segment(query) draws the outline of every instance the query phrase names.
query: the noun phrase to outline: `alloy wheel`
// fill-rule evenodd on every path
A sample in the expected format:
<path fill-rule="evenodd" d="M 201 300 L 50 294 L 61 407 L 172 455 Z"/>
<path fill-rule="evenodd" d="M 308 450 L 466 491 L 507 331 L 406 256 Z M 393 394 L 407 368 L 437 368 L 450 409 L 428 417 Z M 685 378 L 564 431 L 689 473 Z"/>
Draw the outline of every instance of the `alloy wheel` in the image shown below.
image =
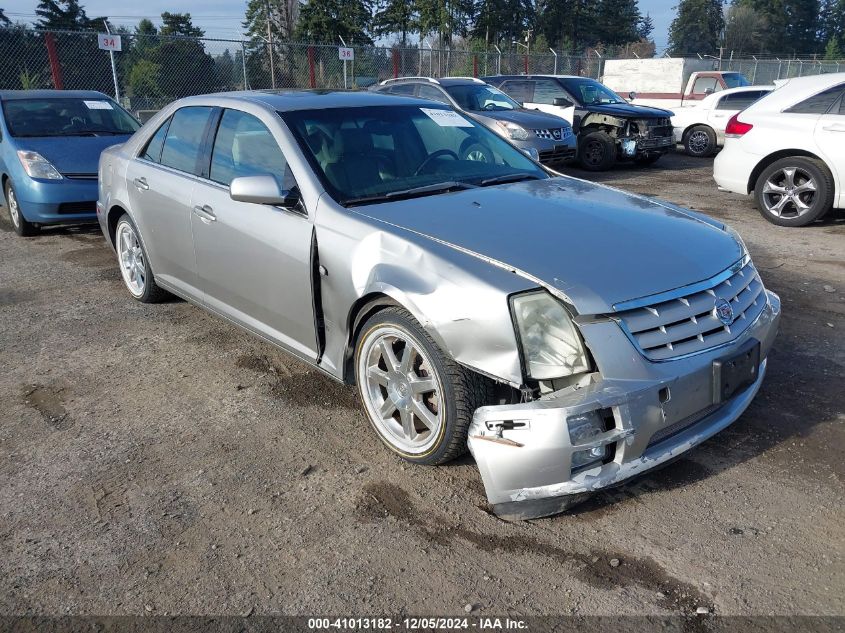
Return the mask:
<path fill-rule="evenodd" d="M 706 153 L 709 149 L 710 141 L 707 133 L 701 130 L 696 130 L 690 134 L 688 141 L 689 147 L 692 152 L 693 153 L 698 155 Z"/>
<path fill-rule="evenodd" d="M 810 211 L 816 198 L 816 184 L 811 174 L 802 168 L 794 167 L 785 167 L 773 173 L 764 183 L 762 199 L 767 211 L 778 217 L 799 217 Z"/>
<path fill-rule="evenodd" d="M 442 433 L 445 415 L 442 384 L 421 344 L 405 331 L 395 326 L 382 326 L 370 332 L 363 342 L 361 352 L 358 358 L 358 379 L 362 382 L 360 389 L 370 419 L 383 438 L 397 449 L 405 453 L 415 455 L 424 453 L 438 442 Z"/>
<path fill-rule="evenodd" d="M 126 285 L 132 294 L 137 297 L 141 296 L 144 292 L 146 280 L 146 268 L 143 250 L 133 227 L 127 222 L 121 222 L 118 227 L 116 237 L 118 257 L 122 276 Z"/>
<path fill-rule="evenodd" d="M 13 189 L 9 188 L 8 191 L 7 201 L 11 220 L 13 224 L 17 229 L 20 225 L 20 212 L 18 202 L 16 198 L 16 195 Z"/>

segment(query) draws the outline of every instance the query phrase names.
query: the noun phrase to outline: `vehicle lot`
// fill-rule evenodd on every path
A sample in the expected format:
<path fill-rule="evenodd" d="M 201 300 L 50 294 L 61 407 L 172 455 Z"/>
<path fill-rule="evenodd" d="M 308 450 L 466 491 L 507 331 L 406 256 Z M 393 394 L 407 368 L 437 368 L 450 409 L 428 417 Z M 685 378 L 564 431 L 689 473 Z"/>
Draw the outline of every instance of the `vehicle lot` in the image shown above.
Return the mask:
<path fill-rule="evenodd" d="M 480 614 L 628 614 L 692 612 L 703 605 L 720 614 L 845 614 L 842 458 L 845 414 L 845 214 L 835 212 L 825 224 L 786 230 L 765 223 L 748 199 L 714 190 L 711 162 L 671 154 L 651 168 L 625 167 L 601 174 L 572 173 L 689 206 L 731 223 L 743 236 L 768 287 L 782 295 L 784 317 L 761 393 L 737 424 L 663 470 L 601 495 L 567 515 L 512 525 L 488 515 L 479 475 L 469 456 L 439 469 L 408 466 L 382 448 L 359 410 L 354 390 L 331 382 L 299 362 L 183 301 L 148 306 L 132 301 L 122 284 L 115 261 L 97 229 L 49 229 L 30 241 L 14 236 L 4 210 L 0 220 L 0 411 L 0 567 L 2 612 L 129 614 L 463 614 L 468 603 Z"/>

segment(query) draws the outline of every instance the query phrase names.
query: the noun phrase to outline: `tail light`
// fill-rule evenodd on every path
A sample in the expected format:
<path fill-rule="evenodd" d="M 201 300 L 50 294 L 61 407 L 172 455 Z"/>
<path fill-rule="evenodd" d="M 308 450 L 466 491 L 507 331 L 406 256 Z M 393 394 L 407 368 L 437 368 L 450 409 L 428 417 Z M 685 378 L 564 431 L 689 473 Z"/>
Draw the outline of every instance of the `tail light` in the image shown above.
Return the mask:
<path fill-rule="evenodd" d="M 738 117 L 740 113 L 737 113 L 730 118 L 726 126 L 725 133 L 725 137 L 738 138 L 749 132 L 753 128 L 752 124 L 739 121 Z"/>

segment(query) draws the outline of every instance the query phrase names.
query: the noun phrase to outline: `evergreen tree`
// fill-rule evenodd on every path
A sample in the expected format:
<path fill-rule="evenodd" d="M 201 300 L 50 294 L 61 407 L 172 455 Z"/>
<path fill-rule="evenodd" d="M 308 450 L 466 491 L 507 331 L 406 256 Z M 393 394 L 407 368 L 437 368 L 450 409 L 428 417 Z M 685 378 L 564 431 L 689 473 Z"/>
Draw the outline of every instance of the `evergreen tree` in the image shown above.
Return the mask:
<path fill-rule="evenodd" d="M 4 10 L 5 9 L 0 8 L 0 26 L 10 26 L 11 24 L 11 20 L 5 15 Z"/>
<path fill-rule="evenodd" d="M 453 38 L 457 36 L 465 36 L 469 33 L 470 22 L 474 11 L 473 0 L 418 0 L 418 5 L 420 17 L 420 29 L 421 35 L 436 34 L 440 47 L 451 47 Z"/>
<path fill-rule="evenodd" d="M 366 0 L 312 0 L 301 7 L 296 29 L 296 34 L 299 38 L 312 42 L 337 44 L 341 36 L 348 44 L 355 43 L 372 43 L 369 33 L 371 22 L 371 15 L 370 6 Z"/>
<path fill-rule="evenodd" d="M 845 56 L 836 39 L 832 38 L 828 42 L 825 49 L 824 56 L 824 60 L 836 60 L 834 61 L 842 60 Z"/>
<path fill-rule="evenodd" d="M 650 40 L 654 29 L 654 24 L 652 19 L 648 13 L 643 17 L 641 18 L 637 28 L 637 32 L 641 40 Z"/>
<path fill-rule="evenodd" d="M 481 0 L 475 7 L 475 21 L 472 31 L 473 37 L 483 40 L 489 45 L 496 44 L 501 41 L 507 44 L 514 40 L 524 41 L 525 31 L 531 29 L 535 22 L 535 9 L 533 3 L 529 0 Z"/>
<path fill-rule="evenodd" d="M 39 17 L 35 24 L 39 28 L 49 30 L 75 30 L 88 29 L 92 27 L 92 22 L 87 16 L 83 8 L 77 0 L 40 0 L 34 12 Z"/>
<path fill-rule="evenodd" d="M 250 38 L 267 38 L 267 22 L 269 14 L 270 25 L 274 39 L 289 40 L 293 37 L 300 9 L 299 0 L 249 0 L 243 24 L 244 29 Z"/>
<path fill-rule="evenodd" d="M 200 38 L 204 37 L 204 31 L 193 25 L 190 13 L 175 13 L 165 12 L 160 15 L 163 23 L 160 32 L 164 36 L 179 35 Z"/>
<path fill-rule="evenodd" d="M 374 34 L 378 36 L 385 36 L 396 33 L 400 36 L 400 42 L 402 46 L 407 46 L 407 36 L 419 27 L 419 15 L 415 3 L 407 0 L 381 0 L 373 17 L 372 29 Z"/>
<path fill-rule="evenodd" d="M 724 46 L 727 51 L 732 51 L 735 56 L 759 53 L 765 49 L 764 44 L 767 28 L 766 18 L 748 6 L 734 5 L 728 8 L 725 18 L 725 25 Z"/>
<path fill-rule="evenodd" d="M 669 39 L 669 46 L 670 54 L 674 56 L 681 56 L 695 54 L 713 54 L 718 51 L 720 38 L 724 25 L 721 0 L 680 0 L 677 10 L 677 15 L 670 26 Z"/>
<path fill-rule="evenodd" d="M 595 45 L 598 41 L 597 27 L 598 23 L 597 3 L 590 0 L 538 0 L 538 28 L 553 45 L 567 52 L 581 52 L 586 47 Z"/>
<path fill-rule="evenodd" d="M 808 54 L 819 52 L 826 38 L 818 36 L 824 31 L 823 9 L 820 0 L 734 0 L 734 6 L 747 7 L 765 20 L 765 29 L 761 37 L 762 52 L 775 55 Z"/>
<path fill-rule="evenodd" d="M 598 0 L 596 8 L 597 18 L 595 25 L 595 33 L 596 43 L 601 43 L 607 46 L 619 46 L 640 40 L 639 27 L 642 19 L 637 6 L 637 0 Z"/>
<path fill-rule="evenodd" d="M 825 0 L 820 18 L 820 41 L 826 42 L 825 55 L 826 57 L 829 47 L 832 53 L 845 50 L 845 0 Z M 830 43 L 833 42 L 832 48 Z"/>

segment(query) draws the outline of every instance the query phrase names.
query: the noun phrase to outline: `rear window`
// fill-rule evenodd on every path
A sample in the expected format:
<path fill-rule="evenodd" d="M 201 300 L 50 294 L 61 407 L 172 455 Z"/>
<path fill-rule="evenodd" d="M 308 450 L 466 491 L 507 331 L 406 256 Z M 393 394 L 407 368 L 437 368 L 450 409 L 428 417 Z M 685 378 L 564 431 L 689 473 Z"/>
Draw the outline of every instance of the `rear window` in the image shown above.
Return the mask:
<path fill-rule="evenodd" d="M 755 91 L 747 91 L 726 95 L 721 98 L 716 108 L 718 110 L 744 110 L 763 96 L 769 93 L 769 91 Z"/>
<path fill-rule="evenodd" d="M 751 85 L 748 81 L 742 74 L 738 73 L 725 73 L 723 76 L 723 80 L 727 88 L 731 88 L 742 87 Z"/>
<path fill-rule="evenodd" d="M 15 137 L 99 136 L 132 134 L 140 127 L 139 123 L 116 103 L 110 99 L 94 97 L 90 99 L 72 98 L 41 98 L 8 100 L 3 102 L 3 113 L 10 134 Z"/>
<path fill-rule="evenodd" d="M 810 97 L 787 109 L 783 112 L 792 113 L 817 114 L 824 114 L 830 109 L 842 93 L 845 84 L 839 84 Z"/>

